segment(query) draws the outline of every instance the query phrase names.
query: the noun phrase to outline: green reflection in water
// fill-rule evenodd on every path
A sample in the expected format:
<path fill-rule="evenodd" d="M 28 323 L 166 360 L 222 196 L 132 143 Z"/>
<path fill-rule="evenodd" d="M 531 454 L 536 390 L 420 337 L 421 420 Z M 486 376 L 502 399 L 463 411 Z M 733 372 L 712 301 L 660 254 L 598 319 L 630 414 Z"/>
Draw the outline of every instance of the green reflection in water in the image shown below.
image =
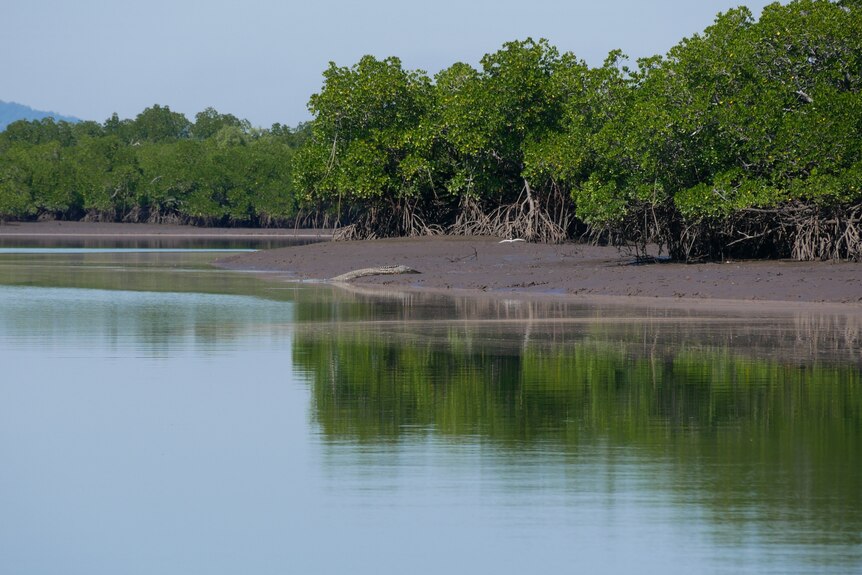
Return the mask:
<path fill-rule="evenodd" d="M 422 328 L 417 336 L 417 324 L 383 324 L 367 330 L 361 327 L 296 332 L 293 360 L 312 380 L 313 413 L 327 441 L 369 444 L 408 441 L 437 434 L 454 440 L 488 442 L 511 451 L 514 457 L 540 451 L 590 457 L 599 448 L 611 462 L 618 449 L 669 465 L 670 472 L 657 477 L 653 492 L 670 492 L 679 505 L 702 505 L 718 527 L 716 536 L 731 541 L 744 536 L 742 529 L 753 524 L 760 534 L 790 545 L 862 545 L 862 413 L 862 381 L 858 351 L 859 318 L 775 318 L 759 323 L 634 319 L 625 322 L 466 324 Z"/>
<path fill-rule="evenodd" d="M 413 338 L 398 330 L 364 329 L 297 332 L 294 360 L 313 377 L 321 422 L 330 433 L 375 438 L 398 435 L 423 426 L 454 434 L 483 433 L 502 440 L 529 440 L 551 434 L 566 444 L 581 431 L 605 433 L 621 440 L 638 440 L 655 435 L 663 440 L 670 431 L 686 434 L 735 432 L 743 427 L 800 429 L 808 425 L 822 429 L 824 423 L 849 431 L 862 429 L 859 363 L 815 361 L 789 355 L 781 359 L 756 359 L 747 348 L 706 346 L 699 342 L 679 346 L 660 340 L 645 351 L 642 343 L 617 339 L 626 332 L 587 325 L 573 325 L 561 344 L 545 341 L 514 348 L 487 332 L 483 336 L 478 328 L 448 328 L 448 341 L 442 344 L 431 329 L 428 338 Z M 780 353 L 780 343 L 764 333 L 762 345 Z M 640 329 L 657 330 L 656 325 L 642 324 Z M 690 335 L 698 330 L 696 325 L 682 331 Z M 344 411 L 331 414 L 330 408 Z"/>

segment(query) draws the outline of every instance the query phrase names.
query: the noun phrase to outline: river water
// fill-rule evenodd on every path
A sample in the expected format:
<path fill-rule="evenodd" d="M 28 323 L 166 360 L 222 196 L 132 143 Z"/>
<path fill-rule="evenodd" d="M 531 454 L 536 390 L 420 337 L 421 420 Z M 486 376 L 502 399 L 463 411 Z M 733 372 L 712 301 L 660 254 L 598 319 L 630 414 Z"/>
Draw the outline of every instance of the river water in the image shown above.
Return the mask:
<path fill-rule="evenodd" d="M 862 316 L 852 312 L 754 309 L 724 311 L 598 306 L 552 299 L 454 298 L 425 293 L 371 292 L 215 270 L 206 252 L 14 249 L 0 256 L 0 572 L 12 574 L 546 573 L 856 573 L 862 568 Z"/>

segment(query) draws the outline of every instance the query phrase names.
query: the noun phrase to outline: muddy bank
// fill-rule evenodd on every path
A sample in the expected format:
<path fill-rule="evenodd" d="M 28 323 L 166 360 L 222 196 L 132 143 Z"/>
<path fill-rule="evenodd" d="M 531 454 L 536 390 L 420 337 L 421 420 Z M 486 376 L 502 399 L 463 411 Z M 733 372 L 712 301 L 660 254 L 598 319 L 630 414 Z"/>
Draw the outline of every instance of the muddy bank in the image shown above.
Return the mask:
<path fill-rule="evenodd" d="M 537 295 L 604 296 L 620 297 L 779 302 L 828 302 L 862 306 L 862 264 L 848 262 L 744 261 L 697 264 L 661 263 L 637 265 L 631 256 L 613 248 L 573 244 L 555 245 L 501 242 L 494 238 L 450 237 L 427 237 L 349 242 L 329 242 L 282 248 L 235 256 L 220 260 L 219 265 L 228 269 L 289 272 L 299 279 L 327 279 L 360 268 L 391 265 L 405 265 L 418 270 L 419 274 L 372 276 L 359 278 L 350 282 L 355 285 L 533 294 Z"/>
<path fill-rule="evenodd" d="M 55 221 L 51 222 L 0 223 L 0 242 L 26 239 L 45 244 L 64 244 L 70 242 L 101 242 L 162 241 L 271 240 L 278 243 L 258 245 L 282 245 L 292 239 L 314 243 L 269 249 L 222 259 L 218 264 L 227 269 L 288 272 L 298 279 L 324 280 L 361 268 L 402 264 L 418 270 L 420 274 L 369 276 L 350 281 L 353 286 L 432 289 L 436 291 L 464 290 L 502 294 L 563 295 L 578 297 L 624 297 L 632 300 L 663 298 L 685 301 L 822 302 L 848 304 L 862 309 L 862 263 L 844 262 L 742 261 L 696 264 L 662 263 L 635 265 L 632 256 L 614 248 L 574 244 L 556 245 L 500 242 L 497 238 L 456 237 L 445 236 L 329 243 L 327 230 L 239 228 L 202 228 L 193 226 Z"/>

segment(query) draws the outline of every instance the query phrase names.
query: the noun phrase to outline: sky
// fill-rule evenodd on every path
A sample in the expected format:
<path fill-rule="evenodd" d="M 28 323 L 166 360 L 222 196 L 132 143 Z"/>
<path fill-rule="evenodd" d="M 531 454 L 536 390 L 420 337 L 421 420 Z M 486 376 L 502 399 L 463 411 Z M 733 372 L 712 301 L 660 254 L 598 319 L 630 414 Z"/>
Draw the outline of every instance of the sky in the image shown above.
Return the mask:
<path fill-rule="evenodd" d="M 757 18 L 768 1 L 698 0 L 430 0 L 367 0 L 361 3 L 333 0 L 1 0 L 0 5 L 0 100 L 16 102 L 40 109 L 102 122 L 116 112 L 122 118 L 131 118 L 155 103 L 185 114 L 190 120 L 207 106 L 249 120 L 254 126 L 269 127 L 276 122 L 291 126 L 310 119 L 308 97 L 322 88 L 322 74 L 331 60 L 342 66 L 354 65 L 363 55 L 398 56 L 406 69 L 421 69 L 433 74 L 461 60 L 477 67 L 483 54 L 495 52 L 507 41 L 546 38 L 562 52 L 572 52 L 592 66 L 600 65 L 610 50 L 621 49 L 633 59 L 663 53 L 683 38 L 700 32 L 712 22 L 717 14 L 744 2 Z"/>

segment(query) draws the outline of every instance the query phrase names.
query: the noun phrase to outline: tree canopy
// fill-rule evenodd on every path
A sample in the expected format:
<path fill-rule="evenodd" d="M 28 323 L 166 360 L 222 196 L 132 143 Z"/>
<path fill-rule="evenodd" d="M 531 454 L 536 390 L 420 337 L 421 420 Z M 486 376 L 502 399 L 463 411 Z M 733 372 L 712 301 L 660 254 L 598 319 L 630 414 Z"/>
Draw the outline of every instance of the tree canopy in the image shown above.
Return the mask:
<path fill-rule="evenodd" d="M 33 122 L 17 121 L 0 134 L 0 218 L 82 218 L 91 220 L 120 221 L 180 222 L 207 225 L 276 225 L 295 221 L 299 208 L 292 184 L 292 157 L 307 127 L 291 130 L 278 125 L 272 130 L 253 130 L 248 122 L 209 108 L 198 114 L 194 123 L 165 106 L 154 105 L 131 120 L 120 120 L 116 114 L 102 124 L 93 122 L 69 123 L 47 119 Z"/>
<path fill-rule="evenodd" d="M 862 18 L 858 1 L 797 0 L 768 6 L 758 22 L 745 7 L 722 12 L 705 31 L 682 40 L 665 55 L 642 58 L 629 66 L 625 55 L 613 51 L 601 67 L 591 68 L 571 53 L 560 53 L 545 40 L 510 42 L 482 59 L 479 70 L 459 62 L 430 80 L 424 72 L 402 70 L 399 60 L 365 57 L 354 68 L 329 67 L 321 92 L 310 99 L 314 118 L 311 143 L 301 151 L 295 174 L 304 194 L 350 214 L 364 235 L 417 233 L 441 229 L 464 233 L 495 233 L 556 242 L 586 233 L 597 239 L 644 247 L 653 242 L 677 259 L 718 258 L 726 255 L 862 258 L 862 94 Z M 383 223 L 380 211 L 396 214 Z"/>
<path fill-rule="evenodd" d="M 433 77 L 421 70 L 406 70 L 398 58 L 363 57 L 353 66 L 328 65 L 321 88 L 308 102 L 314 120 L 293 130 L 277 124 L 268 130 L 253 129 L 248 122 L 208 107 L 191 121 L 165 106 L 153 105 L 133 119 L 71 124 L 49 120 L 12 123 L 0 137 L 0 217 L 54 217 L 273 225 L 309 213 L 314 222 L 339 225 L 347 238 L 430 233 L 498 234 L 545 242 L 584 238 L 634 246 L 641 251 L 654 244 L 671 257 L 683 260 L 728 257 L 862 258 L 862 7 L 856 0 L 795 0 L 766 7 L 758 20 L 743 6 L 720 14 L 707 29 L 682 40 L 666 54 L 629 61 L 623 53 L 612 51 L 601 66 L 591 67 L 571 53 L 561 53 L 545 39 L 512 41 L 482 58 L 478 68 L 458 62 Z"/>

